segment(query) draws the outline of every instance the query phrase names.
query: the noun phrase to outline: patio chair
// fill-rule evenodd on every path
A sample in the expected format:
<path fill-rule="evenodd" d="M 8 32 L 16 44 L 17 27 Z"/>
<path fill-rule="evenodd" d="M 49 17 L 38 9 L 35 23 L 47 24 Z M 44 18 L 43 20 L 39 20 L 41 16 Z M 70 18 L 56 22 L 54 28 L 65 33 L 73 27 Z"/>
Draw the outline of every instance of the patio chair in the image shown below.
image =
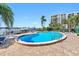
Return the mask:
<path fill-rule="evenodd" d="M 7 38 L 4 36 L 0 36 L 0 45 L 6 44 L 5 43 L 5 42 Z"/>

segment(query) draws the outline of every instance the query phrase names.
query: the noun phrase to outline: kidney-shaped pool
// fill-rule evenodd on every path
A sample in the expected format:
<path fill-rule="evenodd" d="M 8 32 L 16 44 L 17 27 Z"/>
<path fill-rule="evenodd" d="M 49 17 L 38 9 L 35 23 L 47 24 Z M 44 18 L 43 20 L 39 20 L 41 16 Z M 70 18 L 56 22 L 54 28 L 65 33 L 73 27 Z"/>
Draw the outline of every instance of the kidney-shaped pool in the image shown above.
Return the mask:
<path fill-rule="evenodd" d="M 58 32 L 38 32 L 40 33 L 28 34 L 19 36 L 16 40 L 17 42 L 25 45 L 40 45 L 52 43 L 62 40 L 64 40 L 66 37 L 67 36 L 62 33 Z"/>

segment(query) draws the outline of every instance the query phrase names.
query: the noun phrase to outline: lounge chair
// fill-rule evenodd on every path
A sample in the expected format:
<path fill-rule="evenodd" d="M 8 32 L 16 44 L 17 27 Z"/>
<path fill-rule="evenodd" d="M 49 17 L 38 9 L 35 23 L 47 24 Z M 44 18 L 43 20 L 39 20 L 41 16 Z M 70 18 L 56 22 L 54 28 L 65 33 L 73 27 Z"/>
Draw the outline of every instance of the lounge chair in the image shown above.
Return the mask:
<path fill-rule="evenodd" d="M 5 42 L 7 38 L 4 36 L 0 36 L 0 45 L 3 45 Z"/>

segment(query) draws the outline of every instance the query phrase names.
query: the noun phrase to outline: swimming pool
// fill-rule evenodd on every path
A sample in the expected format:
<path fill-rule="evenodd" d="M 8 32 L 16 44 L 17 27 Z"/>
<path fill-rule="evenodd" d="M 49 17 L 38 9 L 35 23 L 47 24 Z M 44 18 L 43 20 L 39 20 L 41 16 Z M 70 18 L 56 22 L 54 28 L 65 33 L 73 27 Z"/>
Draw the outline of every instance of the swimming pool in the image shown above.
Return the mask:
<path fill-rule="evenodd" d="M 63 33 L 55 32 L 41 32 L 37 33 L 29 34 L 19 36 L 17 39 L 17 42 L 23 44 L 32 45 L 36 45 L 47 44 L 52 43 L 65 39 L 66 37 Z"/>

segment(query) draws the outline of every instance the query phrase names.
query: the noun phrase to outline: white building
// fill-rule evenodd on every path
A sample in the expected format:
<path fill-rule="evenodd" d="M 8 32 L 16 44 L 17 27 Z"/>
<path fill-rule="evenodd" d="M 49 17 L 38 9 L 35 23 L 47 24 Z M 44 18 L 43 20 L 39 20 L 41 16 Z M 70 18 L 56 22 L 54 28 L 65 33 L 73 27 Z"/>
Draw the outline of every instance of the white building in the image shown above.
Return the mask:
<path fill-rule="evenodd" d="M 79 14 L 79 13 L 68 13 L 64 14 L 59 14 L 51 16 L 51 20 L 53 23 L 54 19 L 57 21 L 57 23 L 61 23 L 62 21 L 62 20 L 70 18 L 72 16 Z"/>
<path fill-rule="evenodd" d="M 62 20 L 66 20 L 72 16 L 77 15 L 79 15 L 79 13 L 67 13 L 65 14 L 59 14 L 51 16 L 51 23 L 52 23 L 56 21 L 58 21 L 56 22 L 61 24 L 62 22 Z M 67 24 L 65 24 L 65 28 L 68 28 Z"/>

